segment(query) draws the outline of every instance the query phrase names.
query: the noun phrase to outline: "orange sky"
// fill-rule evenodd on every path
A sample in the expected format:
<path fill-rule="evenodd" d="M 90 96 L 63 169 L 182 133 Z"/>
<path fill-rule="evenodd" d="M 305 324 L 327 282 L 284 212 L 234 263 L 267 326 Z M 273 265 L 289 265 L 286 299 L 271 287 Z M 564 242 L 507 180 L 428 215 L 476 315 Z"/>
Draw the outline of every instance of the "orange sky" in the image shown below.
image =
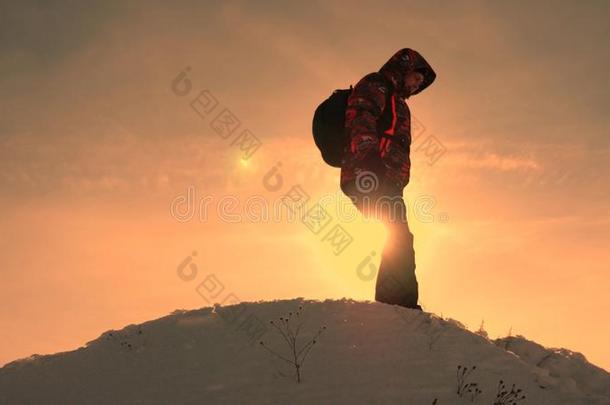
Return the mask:
<path fill-rule="evenodd" d="M 232 293 L 242 300 L 302 297 L 373 299 L 374 282 L 360 280 L 355 269 L 373 251 L 380 252 L 385 232 L 381 225 L 343 218 L 333 203 L 346 203 L 338 191 L 338 171 L 323 164 L 310 136 L 312 111 L 333 89 L 346 87 L 380 67 L 397 49 L 410 46 L 423 54 L 439 75 L 434 85 L 407 101 L 413 114 L 425 129 L 421 139 L 434 135 L 447 151 L 433 166 L 422 151 L 412 150 L 412 180 L 404 192 L 408 205 L 432 200 L 431 219 L 411 217 L 421 301 L 427 310 L 455 318 L 476 330 L 483 319 L 491 336 L 522 334 L 547 346 L 560 346 L 584 353 L 590 361 L 610 370 L 609 257 L 610 224 L 608 170 L 610 165 L 609 116 L 610 87 L 606 75 L 610 67 L 608 20 L 610 8 L 606 2 L 396 2 L 316 2 L 301 3 L 232 1 L 131 6 L 110 2 L 82 9 L 58 1 L 55 6 L 13 5 L 0 11 L 0 267 L 0 323 L 0 364 L 35 353 L 49 353 L 74 348 L 109 329 L 162 316 L 178 308 L 195 308 L 207 305 L 195 287 L 211 273 L 226 287 L 217 301 Z M 340 256 L 299 221 L 256 219 L 245 201 L 254 196 L 270 204 L 296 184 L 306 190 L 313 202 L 325 197 L 333 225 L 341 224 L 354 240 Z M 240 159 L 240 150 L 210 128 L 211 119 L 198 117 L 188 103 L 205 88 L 263 143 L 246 165 Z M 191 186 L 195 192 L 194 218 L 182 223 L 171 216 L 169 206 Z M 182 98 L 171 92 L 171 81 L 187 66 L 193 90 Z M 181 281 L 175 268 L 195 250 L 196 280 Z M 283 185 L 276 192 L 264 187 L 263 176 L 279 162 Z M 215 209 L 229 196 L 237 204 L 229 209 L 238 222 L 222 221 Z M 207 219 L 198 204 L 209 199 Z"/>

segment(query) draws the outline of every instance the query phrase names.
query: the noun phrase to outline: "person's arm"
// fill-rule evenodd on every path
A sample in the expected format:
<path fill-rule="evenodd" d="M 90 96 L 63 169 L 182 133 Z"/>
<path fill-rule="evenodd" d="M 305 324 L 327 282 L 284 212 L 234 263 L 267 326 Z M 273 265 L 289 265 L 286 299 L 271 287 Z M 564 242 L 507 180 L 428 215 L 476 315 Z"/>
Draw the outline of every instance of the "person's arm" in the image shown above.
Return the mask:
<path fill-rule="evenodd" d="M 359 169 L 373 171 L 382 181 L 385 176 L 386 168 L 380 155 L 379 144 L 380 139 L 377 130 L 377 121 L 384 110 L 388 89 L 387 84 L 377 74 L 371 73 L 360 80 L 355 86 L 348 99 L 346 110 L 345 125 L 350 140 L 349 151 L 354 157 L 355 167 Z"/>

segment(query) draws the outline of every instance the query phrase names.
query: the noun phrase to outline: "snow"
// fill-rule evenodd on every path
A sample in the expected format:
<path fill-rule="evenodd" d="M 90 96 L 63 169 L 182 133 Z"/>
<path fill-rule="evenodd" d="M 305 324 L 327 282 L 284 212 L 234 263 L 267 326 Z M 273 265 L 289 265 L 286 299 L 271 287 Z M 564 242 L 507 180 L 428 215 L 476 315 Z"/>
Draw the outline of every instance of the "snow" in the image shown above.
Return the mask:
<path fill-rule="evenodd" d="M 458 322 L 427 313 L 369 301 L 337 300 L 316 301 L 300 299 L 242 303 L 233 306 L 174 312 L 166 317 L 102 334 L 99 338 L 74 351 L 44 356 L 36 355 L 8 364 L 0 370 L 0 404 L 193 404 L 238 403 L 267 404 L 283 403 L 382 404 L 432 404 L 436 398 L 438 405 L 469 403 L 494 404 L 498 382 L 502 379 L 509 388 L 514 383 L 527 397 L 517 404 L 562 404 L 579 405 L 610 404 L 610 374 L 586 361 L 583 355 L 563 349 L 547 349 L 520 336 L 493 340 L 467 330 Z M 266 350 L 259 341 L 283 356 L 290 357 L 288 345 L 269 322 L 295 311 L 303 305 L 302 325 L 296 346 L 301 347 L 325 326 L 302 366 L 302 381 L 297 383 L 288 364 Z M 483 392 L 473 400 L 457 394 L 457 366 L 477 368 L 469 374 L 467 382 L 475 382 Z"/>

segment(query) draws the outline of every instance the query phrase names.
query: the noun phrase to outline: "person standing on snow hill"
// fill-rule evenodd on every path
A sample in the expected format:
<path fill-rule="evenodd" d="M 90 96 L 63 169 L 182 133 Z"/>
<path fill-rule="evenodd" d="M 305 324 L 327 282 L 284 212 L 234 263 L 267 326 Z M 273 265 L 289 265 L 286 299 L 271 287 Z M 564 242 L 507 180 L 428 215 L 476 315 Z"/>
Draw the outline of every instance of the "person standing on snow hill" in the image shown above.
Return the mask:
<path fill-rule="evenodd" d="M 413 247 L 413 235 L 410 231 L 406 215 L 406 207 L 402 194 L 410 176 L 410 160 L 411 128 L 410 111 L 404 99 L 419 93 L 432 84 L 437 75 L 426 60 L 415 50 L 404 48 L 395 53 L 378 71 L 367 74 L 356 84 L 348 98 L 345 116 L 345 125 L 350 141 L 342 162 L 340 182 L 341 189 L 366 217 L 372 215 L 384 223 L 388 232 L 376 281 L 375 301 L 422 310 L 418 303 L 418 285 L 415 273 L 415 255 Z"/>

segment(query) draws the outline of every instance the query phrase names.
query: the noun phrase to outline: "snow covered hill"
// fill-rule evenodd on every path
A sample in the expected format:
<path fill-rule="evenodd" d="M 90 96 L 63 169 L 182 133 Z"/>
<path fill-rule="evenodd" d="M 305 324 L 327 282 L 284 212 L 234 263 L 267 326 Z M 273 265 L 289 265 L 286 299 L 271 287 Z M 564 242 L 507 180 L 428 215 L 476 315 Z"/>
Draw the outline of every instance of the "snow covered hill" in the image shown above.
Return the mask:
<path fill-rule="evenodd" d="M 315 301 L 297 299 L 268 302 L 244 303 L 232 306 L 180 311 L 156 320 L 105 333 L 97 339 L 74 351 L 45 356 L 36 355 L 8 364 L 0 370 L 0 404 L 192 404 L 241 403 L 268 404 L 283 403 L 372 404 L 536 404 L 610 404 L 610 374 L 586 361 L 582 355 L 563 349 L 548 349 L 519 336 L 491 341 L 462 327 L 459 322 L 441 319 L 435 315 L 368 301 L 338 300 Z M 301 382 L 297 383 L 291 361 L 296 353 L 300 367 Z M 290 312 L 288 337 L 279 334 Z M 509 402 L 513 383 L 517 398 L 526 397 L 518 402 Z M 501 379 L 507 391 L 498 397 L 498 387 Z M 289 343 L 299 329 L 294 352 Z"/>

